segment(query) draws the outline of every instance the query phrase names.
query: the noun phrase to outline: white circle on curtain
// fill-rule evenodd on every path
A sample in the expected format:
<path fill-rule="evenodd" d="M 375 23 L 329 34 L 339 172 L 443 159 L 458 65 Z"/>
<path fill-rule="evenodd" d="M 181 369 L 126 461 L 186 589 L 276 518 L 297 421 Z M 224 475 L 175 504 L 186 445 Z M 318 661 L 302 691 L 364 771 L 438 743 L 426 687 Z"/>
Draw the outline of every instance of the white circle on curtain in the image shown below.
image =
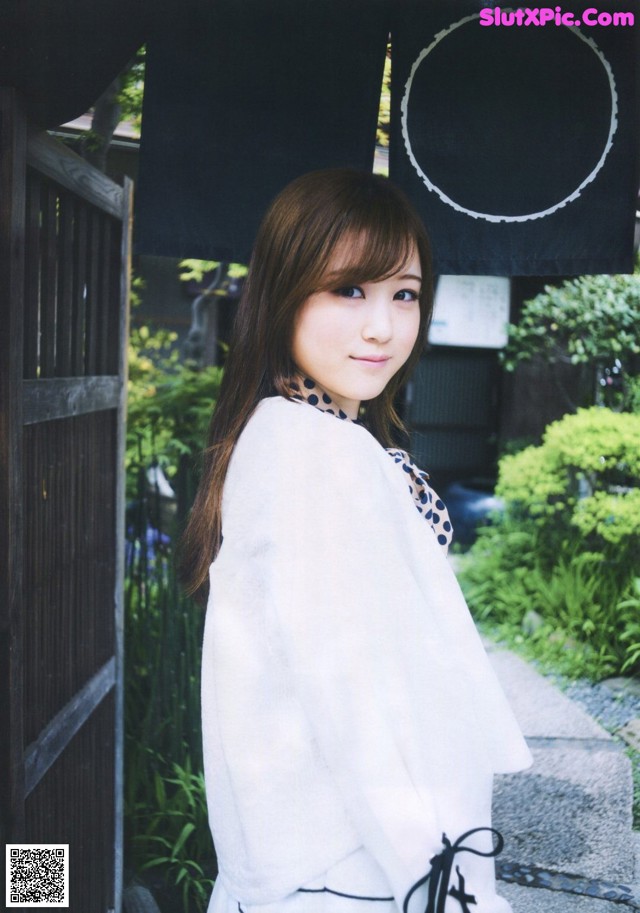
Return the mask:
<path fill-rule="evenodd" d="M 412 66 L 401 104 L 401 126 L 405 147 L 411 163 L 424 184 L 446 204 L 467 215 L 492 222 L 521 222 L 545 217 L 578 198 L 585 187 L 596 177 L 609 153 L 617 127 L 618 98 L 611 66 L 594 41 L 575 27 L 557 26 L 542 28 L 479 26 L 479 13 L 465 17 L 436 35 L 432 43 L 420 52 Z"/>

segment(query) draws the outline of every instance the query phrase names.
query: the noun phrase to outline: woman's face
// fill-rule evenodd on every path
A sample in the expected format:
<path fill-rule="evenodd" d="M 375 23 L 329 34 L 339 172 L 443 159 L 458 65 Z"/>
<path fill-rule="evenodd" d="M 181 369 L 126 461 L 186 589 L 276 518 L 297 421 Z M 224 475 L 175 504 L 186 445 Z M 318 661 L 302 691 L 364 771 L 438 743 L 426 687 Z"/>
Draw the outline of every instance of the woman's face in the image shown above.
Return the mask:
<path fill-rule="evenodd" d="M 350 418 L 356 418 L 360 403 L 377 397 L 410 356 L 417 338 L 420 321 L 419 296 L 422 278 L 419 258 L 416 252 L 397 273 L 383 280 L 315 293 L 304 302 L 295 318 L 292 349 L 293 360 L 300 372 L 316 381 Z M 339 270 L 342 260 L 338 249 L 327 271 Z"/>

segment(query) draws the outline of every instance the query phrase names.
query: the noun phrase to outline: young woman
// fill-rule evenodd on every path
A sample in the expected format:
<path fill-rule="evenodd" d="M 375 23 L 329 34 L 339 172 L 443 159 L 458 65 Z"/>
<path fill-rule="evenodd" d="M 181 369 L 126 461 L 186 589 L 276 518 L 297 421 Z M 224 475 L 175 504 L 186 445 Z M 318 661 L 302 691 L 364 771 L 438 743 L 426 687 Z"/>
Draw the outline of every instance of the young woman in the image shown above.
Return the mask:
<path fill-rule="evenodd" d="M 210 435 L 202 480 L 185 538 L 186 569 L 191 591 L 209 593 L 203 656 L 202 697 L 205 768 L 210 820 L 220 866 L 209 913 L 503 913 L 511 907 L 495 894 L 494 861 L 503 839 L 490 828 L 492 774 L 527 767 L 530 755 L 492 671 L 445 556 L 451 528 L 443 505 L 394 438 L 402 428 L 393 400 L 421 353 L 431 312 L 431 267 L 426 231 L 403 194 L 384 178 L 346 169 L 313 172 L 294 181 L 275 200 L 260 227 Z"/>

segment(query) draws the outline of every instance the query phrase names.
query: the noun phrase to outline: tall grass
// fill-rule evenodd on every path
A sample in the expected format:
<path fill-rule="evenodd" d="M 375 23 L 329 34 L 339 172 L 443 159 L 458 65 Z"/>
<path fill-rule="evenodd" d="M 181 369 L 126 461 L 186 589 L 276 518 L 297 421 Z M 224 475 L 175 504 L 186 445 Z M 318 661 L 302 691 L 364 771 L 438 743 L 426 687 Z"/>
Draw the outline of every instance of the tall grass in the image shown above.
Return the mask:
<path fill-rule="evenodd" d="M 126 863 L 131 876 L 144 879 L 164 901 L 163 913 L 203 913 L 215 872 L 215 856 L 208 827 L 202 767 L 200 704 L 200 665 L 203 611 L 181 593 L 173 563 L 174 528 L 162 529 L 162 518 L 168 514 L 157 489 L 150 492 L 142 458 L 137 468 L 137 496 L 128 510 L 125 597 L 125 838 Z"/>

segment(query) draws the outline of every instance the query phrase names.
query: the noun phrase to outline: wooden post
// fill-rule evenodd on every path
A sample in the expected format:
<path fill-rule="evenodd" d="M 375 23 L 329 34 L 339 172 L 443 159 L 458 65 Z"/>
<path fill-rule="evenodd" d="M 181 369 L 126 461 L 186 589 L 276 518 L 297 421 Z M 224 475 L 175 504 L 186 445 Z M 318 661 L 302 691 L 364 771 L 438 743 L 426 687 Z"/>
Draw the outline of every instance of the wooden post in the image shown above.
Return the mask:
<path fill-rule="evenodd" d="M 22 491 L 22 426 L 23 322 L 26 119 L 21 101 L 13 89 L 1 89 L 0 94 L 0 268 L 0 311 L 2 315 L 2 329 L 0 333 L 0 731 L 4 735 L 0 741 L 0 832 L 19 840 L 24 831 L 24 785 L 22 695 L 22 549 L 23 537 Z"/>
<path fill-rule="evenodd" d="M 119 281 L 121 301 L 119 332 L 119 356 L 120 396 L 117 451 L 116 518 L 115 642 L 116 670 L 115 799 L 115 913 L 121 913 L 123 890 L 123 867 L 124 725 L 124 570 L 125 536 L 125 465 L 128 358 L 130 270 L 130 259 L 132 219 L 132 182 L 125 177 L 124 188 L 124 209 L 119 268 Z"/>

